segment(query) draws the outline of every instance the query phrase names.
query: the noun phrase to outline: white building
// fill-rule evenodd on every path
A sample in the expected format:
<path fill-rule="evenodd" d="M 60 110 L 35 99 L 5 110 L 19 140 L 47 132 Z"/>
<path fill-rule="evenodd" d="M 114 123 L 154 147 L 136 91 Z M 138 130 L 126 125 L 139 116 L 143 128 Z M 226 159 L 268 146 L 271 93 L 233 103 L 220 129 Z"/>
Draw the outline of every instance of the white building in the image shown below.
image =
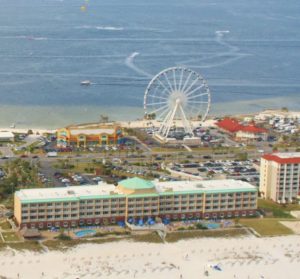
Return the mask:
<path fill-rule="evenodd" d="M 14 141 L 14 134 L 12 132 L 6 131 L 0 131 L 0 141 Z"/>
<path fill-rule="evenodd" d="M 300 191 L 300 152 L 293 153 L 277 153 L 264 155 L 261 159 L 260 176 L 260 190 L 263 194 L 265 198 L 270 199 L 276 202 L 283 203 L 289 203 L 294 201 L 298 198 Z"/>

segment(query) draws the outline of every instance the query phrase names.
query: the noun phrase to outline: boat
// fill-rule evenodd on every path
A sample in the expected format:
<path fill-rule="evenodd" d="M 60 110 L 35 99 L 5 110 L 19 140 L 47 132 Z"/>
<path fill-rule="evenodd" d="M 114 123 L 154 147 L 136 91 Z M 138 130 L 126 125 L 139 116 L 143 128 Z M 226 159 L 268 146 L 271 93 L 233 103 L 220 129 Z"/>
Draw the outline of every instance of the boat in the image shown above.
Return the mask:
<path fill-rule="evenodd" d="M 15 128 L 15 123 L 11 123 L 13 124 L 9 127 L 11 128 Z"/>
<path fill-rule="evenodd" d="M 86 86 L 91 85 L 91 81 L 89 80 L 83 80 L 85 81 L 80 81 L 82 82 L 79 84 L 84 85 Z"/>

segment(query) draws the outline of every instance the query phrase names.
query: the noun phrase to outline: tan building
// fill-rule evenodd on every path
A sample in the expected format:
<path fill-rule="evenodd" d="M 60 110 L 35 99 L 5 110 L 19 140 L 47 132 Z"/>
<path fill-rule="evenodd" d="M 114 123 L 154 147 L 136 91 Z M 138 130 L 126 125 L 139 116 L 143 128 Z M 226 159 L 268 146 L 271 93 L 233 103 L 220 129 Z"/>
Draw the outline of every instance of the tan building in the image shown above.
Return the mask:
<path fill-rule="evenodd" d="M 105 123 L 101 124 L 94 124 L 78 125 L 74 125 L 68 126 L 64 128 L 58 129 L 57 134 L 57 146 L 61 148 L 72 146 L 82 147 L 86 147 L 89 145 L 114 145 L 119 144 L 122 137 L 122 130 L 120 126 L 114 123 Z"/>
<path fill-rule="evenodd" d="M 290 203 L 297 200 L 300 192 L 300 152 L 295 153 L 276 153 L 264 155 L 261 159 L 260 174 L 260 190 L 266 199 L 271 199 L 276 202 L 281 203 Z"/>
<path fill-rule="evenodd" d="M 39 228 L 62 227 L 75 227 L 79 225 L 95 225 L 111 223 L 133 219 L 137 220 L 158 217 L 172 219 L 227 218 L 254 215 L 257 205 L 257 188 L 246 182 L 233 180 L 191 181 L 157 182 L 146 181 L 139 178 L 130 178 L 122 181 L 116 186 L 103 183 L 91 186 L 77 186 L 57 188 L 29 189 L 20 190 L 15 193 L 14 215 L 17 224 L 21 227 Z"/>

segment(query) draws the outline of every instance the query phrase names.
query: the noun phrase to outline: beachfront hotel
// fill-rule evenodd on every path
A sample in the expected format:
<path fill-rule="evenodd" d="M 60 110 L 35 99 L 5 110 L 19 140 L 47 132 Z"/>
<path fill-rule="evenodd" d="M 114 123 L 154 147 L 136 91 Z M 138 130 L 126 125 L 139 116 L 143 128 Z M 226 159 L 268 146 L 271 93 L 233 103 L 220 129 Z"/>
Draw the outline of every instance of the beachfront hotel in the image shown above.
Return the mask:
<path fill-rule="evenodd" d="M 186 181 L 164 182 L 148 181 L 138 178 L 132 178 L 121 181 L 117 186 L 111 184 L 101 183 L 97 185 L 85 186 L 76 186 L 57 188 L 25 189 L 17 191 L 14 198 L 14 214 L 15 220 L 19 227 L 26 227 L 43 229 L 53 227 L 76 227 L 82 225 L 96 225 L 114 223 L 118 221 L 124 221 L 130 218 L 138 219 L 152 217 L 168 218 L 174 220 L 198 218 L 228 218 L 242 216 L 253 216 L 257 207 L 257 188 L 246 182 L 234 180 Z"/>
<path fill-rule="evenodd" d="M 295 202 L 299 198 L 300 192 L 300 152 L 293 153 L 278 153 L 268 154 L 264 155 L 261 159 L 260 174 L 260 191 L 266 199 L 270 199 L 276 202 L 281 203 L 288 203 Z"/>
<path fill-rule="evenodd" d="M 86 147 L 92 145 L 114 145 L 119 144 L 122 138 L 122 134 L 123 134 L 122 130 L 120 126 L 114 123 L 103 123 L 99 124 L 97 123 L 95 124 L 90 124 L 74 125 L 68 126 L 64 128 L 58 129 L 57 134 L 57 147 L 63 148 L 72 146 L 81 147 Z"/>

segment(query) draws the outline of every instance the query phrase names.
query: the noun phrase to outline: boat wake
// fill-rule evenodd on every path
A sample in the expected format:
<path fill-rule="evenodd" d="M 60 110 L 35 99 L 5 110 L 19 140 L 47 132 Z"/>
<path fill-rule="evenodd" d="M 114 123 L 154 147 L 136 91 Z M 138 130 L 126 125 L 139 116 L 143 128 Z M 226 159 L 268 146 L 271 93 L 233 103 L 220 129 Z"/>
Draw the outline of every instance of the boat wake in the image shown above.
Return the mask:
<path fill-rule="evenodd" d="M 139 52 L 134 52 L 126 58 L 125 61 L 126 66 L 128 67 L 137 73 L 148 78 L 148 77 L 151 78 L 154 76 L 141 69 L 134 64 L 134 61 L 135 57 L 139 55 Z"/>
<path fill-rule="evenodd" d="M 239 48 L 224 41 L 224 38 L 225 34 L 229 34 L 231 32 L 228 30 L 219 30 L 215 32 L 215 42 L 220 45 L 228 49 L 229 50 L 219 53 L 213 54 L 209 54 L 203 57 L 199 58 L 188 59 L 188 60 L 178 62 L 177 64 L 182 65 L 187 67 L 200 68 L 200 69 L 205 68 L 211 68 L 226 65 L 233 62 L 238 60 L 246 56 L 247 56 L 251 55 L 246 53 L 241 53 Z"/>

